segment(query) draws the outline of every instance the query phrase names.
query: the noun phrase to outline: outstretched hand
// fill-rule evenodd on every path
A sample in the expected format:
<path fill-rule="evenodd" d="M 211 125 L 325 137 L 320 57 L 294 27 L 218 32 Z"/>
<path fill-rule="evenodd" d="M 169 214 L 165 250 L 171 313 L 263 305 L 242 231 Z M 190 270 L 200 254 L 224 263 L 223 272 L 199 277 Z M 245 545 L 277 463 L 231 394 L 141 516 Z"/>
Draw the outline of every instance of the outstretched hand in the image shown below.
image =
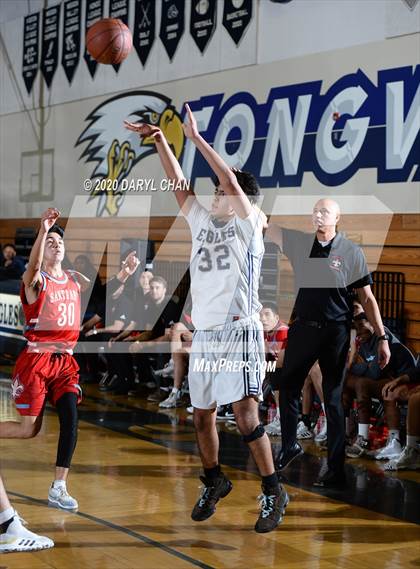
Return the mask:
<path fill-rule="evenodd" d="M 159 127 L 151 125 L 147 123 L 133 123 L 126 120 L 125 119 L 124 124 L 125 128 L 139 134 L 142 137 L 151 137 L 155 139 L 155 141 L 160 141 L 161 131 Z"/>
<path fill-rule="evenodd" d="M 187 122 L 183 123 L 182 128 L 183 126 L 184 133 L 187 138 L 192 139 L 199 137 L 199 133 L 196 120 L 188 104 L 186 104 L 187 118 Z"/>
<path fill-rule="evenodd" d="M 44 229 L 45 233 L 49 233 L 48 232 L 53 226 L 60 215 L 60 213 L 58 209 L 54 208 L 49 208 L 42 214 L 41 219 L 41 227 Z"/>

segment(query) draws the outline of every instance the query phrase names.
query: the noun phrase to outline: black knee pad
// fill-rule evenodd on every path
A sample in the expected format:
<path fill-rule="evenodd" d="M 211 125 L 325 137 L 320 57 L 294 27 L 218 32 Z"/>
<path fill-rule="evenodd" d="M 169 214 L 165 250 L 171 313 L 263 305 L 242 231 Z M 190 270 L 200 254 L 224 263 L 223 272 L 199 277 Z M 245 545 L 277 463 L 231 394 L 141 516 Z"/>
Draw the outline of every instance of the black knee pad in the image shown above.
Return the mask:
<path fill-rule="evenodd" d="M 262 424 L 260 424 L 248 435 L 243 435 L 242 440 L 246 443 L 250 443 L 260 438 L 265 435 L 265 430 Z"/>

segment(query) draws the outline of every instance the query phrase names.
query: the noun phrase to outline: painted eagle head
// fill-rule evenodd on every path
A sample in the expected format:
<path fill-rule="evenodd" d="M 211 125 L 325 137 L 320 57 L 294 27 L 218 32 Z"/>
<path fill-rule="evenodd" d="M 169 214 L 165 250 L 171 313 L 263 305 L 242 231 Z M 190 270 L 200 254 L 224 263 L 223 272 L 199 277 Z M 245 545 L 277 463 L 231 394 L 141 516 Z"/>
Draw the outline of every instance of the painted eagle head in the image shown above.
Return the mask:
<path fill-rule="evenodd" d="M 90 113 L 85 120 L 90 122 L 78 139 L 75 146 L 87 144 L 79 159 L 84 159 L 85 163 L 91 162 L 96 163 L 90 178 L 118 180 L 118 184 L 128 175 L 137 162 L 156 151 L 153 139 L 148 137 L 142 139 L 135 133 L 128 131 L 124 126 L 123 121 L 127 120 L 131 122 L 146 122 L 153 125 L 159 126 L 173 150 L 176 157 L 180 158 L 184 144 L 184 137 L 181 118 L 168 98 L 154 92 L 146 91 L 137 91 L 116 96 L 100 105 Z M 116 215 L 123 198 L 122 193 L 105 190 L 91 194 L 91 198 L 99 197 L 98 215 L 102 215 L 105 210 L 111 215 Z"/>

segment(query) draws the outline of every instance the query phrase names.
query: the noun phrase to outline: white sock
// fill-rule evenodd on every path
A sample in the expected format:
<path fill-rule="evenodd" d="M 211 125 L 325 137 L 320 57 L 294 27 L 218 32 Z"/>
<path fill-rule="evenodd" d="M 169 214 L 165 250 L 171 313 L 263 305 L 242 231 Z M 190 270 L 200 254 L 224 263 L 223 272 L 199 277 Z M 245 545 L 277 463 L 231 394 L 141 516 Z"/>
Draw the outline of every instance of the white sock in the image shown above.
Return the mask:
<path fill-rule="evenodd" d="M 400 431 L 397 429 L 389 429 L 389 437 L 388 435 L 389 440 L 395 439 L 399 440 Z"/>
<path fill-rule="evenodd" d="M 172 389 L 172 393 L 175 394 L 177 394 L 179 391 L 179 389 L 174 386 Z"/>
<path fill-rule="evenodd" d="M 66 481 L 64 480 L 54 480 L 53 485 L 54 488 L 60 488 L 60 487 L 65 489 L 66 487 Z"/>
<path fill-rule="evenodd" d="M 408 435 L 407 433 L 407 446 L 410 447 L 417 447 L 420 442 L 420 436 L 416 435 Z"/>
<path fill-rule="evenodd" d="M 15 510 L 11 507 L 8 508 L 0 512 L 0 524 L 2 524 L 8 521 L 12 518 L 13 518 L 15 514 Z"/>
<path fill-rule="evenodd" d="M 368 439 L 369 425 L 370 424 L 360 424 L 359 422 L 358 429 L 358 435 L 362 436 L 363 438 L 367 440 Z"/>
<path fill-rule="evenodd" d="M 325 404 L 323 403 L 321 403 L 321 407 L 324 414 L 325 415 L 326 414 L 325 411 Z"/>
<path fill-rule="evenodd" d="M 276 417 L 280 418 L 280 407 L 276 407 Z"/>

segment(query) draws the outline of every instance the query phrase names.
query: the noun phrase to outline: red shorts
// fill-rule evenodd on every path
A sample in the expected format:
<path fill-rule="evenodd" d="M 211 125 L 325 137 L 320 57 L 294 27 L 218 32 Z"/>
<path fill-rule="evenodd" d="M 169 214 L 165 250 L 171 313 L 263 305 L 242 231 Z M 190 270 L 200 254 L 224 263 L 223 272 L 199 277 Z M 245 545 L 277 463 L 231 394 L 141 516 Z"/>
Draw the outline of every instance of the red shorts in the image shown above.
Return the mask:
<path fill-rule="evenodd" d="M 81 389 L 78 382 L 79 378 L 79 366 L 72 355 L 65 353 L 58 354 L 50 353 L 30 353 L 25 349 L 18 357 L 13 374 L 12 383 L 12 395 L 19 413 L 26 416 L 39 416 L 42 412 L 47 397 L 54 406 L 63 394 L 70 392 L 78 394 L 78 404 L 81 400 Z"/>

